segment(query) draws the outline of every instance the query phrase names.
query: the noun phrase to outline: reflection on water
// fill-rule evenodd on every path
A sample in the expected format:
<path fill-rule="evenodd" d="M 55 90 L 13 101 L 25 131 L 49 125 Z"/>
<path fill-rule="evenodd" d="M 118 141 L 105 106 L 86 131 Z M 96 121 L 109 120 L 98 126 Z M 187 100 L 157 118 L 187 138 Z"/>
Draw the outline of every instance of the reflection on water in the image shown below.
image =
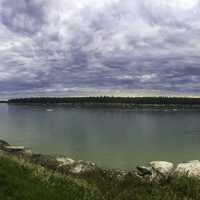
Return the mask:
<path fill-rule="evenodd" d="M 199 153 L 200 151 L 200 112 L 194 111 L 166 110 L 167 112 L 159 110 L 116 110 L 69 108 L 62 106 L 49 107 L 47 106 L 20 106 L 0 104 L 0 137 L 12 143 L 31 147 L 34 151 L 38 152 L 58 154 L 65 154 L 76 159 L 83 159 L 92 160 L 103 166 L 115 168 L 131 168 L 138 164 L 143 164 L 151 160 L 165 160 L 178 161 L 200 159 Z"/>

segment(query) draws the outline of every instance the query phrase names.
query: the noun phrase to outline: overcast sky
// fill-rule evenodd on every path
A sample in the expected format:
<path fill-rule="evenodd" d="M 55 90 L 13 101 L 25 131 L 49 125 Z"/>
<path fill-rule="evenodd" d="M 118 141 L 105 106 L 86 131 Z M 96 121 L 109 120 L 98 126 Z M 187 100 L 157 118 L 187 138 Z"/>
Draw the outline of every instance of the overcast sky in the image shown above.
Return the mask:
<path fill-rule="evenodd" d="M 200 1 L 196 0 L 0 0 L 0 98 L 7 98 L 19 96 L 50 96 L 117 95 L 127 95 L 131 96 L 138 95 L 200 95 Z"/>

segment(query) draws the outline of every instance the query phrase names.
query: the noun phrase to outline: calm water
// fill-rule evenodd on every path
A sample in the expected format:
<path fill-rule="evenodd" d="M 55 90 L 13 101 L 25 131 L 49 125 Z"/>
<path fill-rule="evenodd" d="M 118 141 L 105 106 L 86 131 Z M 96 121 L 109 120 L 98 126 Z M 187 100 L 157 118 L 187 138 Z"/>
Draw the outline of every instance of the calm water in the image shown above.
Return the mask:
<path fill-rule="evenodd" d="M 196 111 L 176 111 L 128 110 L 109 110 L 74 108 L 69 108 L 62 106 L 49 107 L 41 106 L 17 106 L 4 104 L 0 104 L 0 138 L 4 139 L 13 144 L 23 145 L 31 148 L 36 152 L 59 154 L 64 154 L 75 159 L 91 160 L 96 162 L 101 166 L 116 168 L 132 168 L 139 164 L 143 164 L 152 160 L 161 160 L 178 161 L 200 159 L 200 112 Z"/>

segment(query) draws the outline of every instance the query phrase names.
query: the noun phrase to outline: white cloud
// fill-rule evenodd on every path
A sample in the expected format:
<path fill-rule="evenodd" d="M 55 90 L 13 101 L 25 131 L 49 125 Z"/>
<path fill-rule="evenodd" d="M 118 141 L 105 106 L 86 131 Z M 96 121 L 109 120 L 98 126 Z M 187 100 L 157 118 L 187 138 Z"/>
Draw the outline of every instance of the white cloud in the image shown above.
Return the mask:
<path fill-rule="evenodd" d="M 153 73 L 154 74 L 146 74 L 138 76 L 137 77 L 141 82 L 145 82 L 155 80 L 157 77 L 157 75 Z"/>

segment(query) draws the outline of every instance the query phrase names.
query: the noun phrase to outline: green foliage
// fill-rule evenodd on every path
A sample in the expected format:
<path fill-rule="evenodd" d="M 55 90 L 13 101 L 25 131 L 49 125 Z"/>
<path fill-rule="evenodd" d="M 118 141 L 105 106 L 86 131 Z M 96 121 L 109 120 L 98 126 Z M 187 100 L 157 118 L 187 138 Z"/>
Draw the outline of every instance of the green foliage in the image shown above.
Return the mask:
<path fill-rule="evenodd" d="M 183 177 L 171 180 L 162 184 L 152 183 L 148 183 L 143 181 L 131 174 L 129 174 L 123 178 L 116 177 L 104 172 L 103 170 L 99 169 L 93 172 L 78 176 L 62 176 L 58 174 L 50 172 L 43 168 L 21 160 L 7 156 L 0 156 L 0 199 L 5 200 L 65 200 L 139 200 L 200 200 L 200 182 L 198 179 Z"/>
<path fill-rule="evenodd" d="M 69 178 L 66 178 L 52 174 L 44 173 L 42 174 L 26 166 L 21 165 L 18 163 L 5 157 L 1 157 L 0 160 L 0 199 L 5 200 L 63 200 L 84 200 L 97 199 L 98 195 L 97 195 L 96 191 L 86 185 L 83 184 Z"/>
<path fill-rule="evenodd" d="M 149 183 L 141 180 L 133 175 L 129 174 L 124 178 L 122 180 L 115 176 L 111 176 L 106 173 L 102 173 L 104 172 L 100 170 L 93 173 L 89 173 L 79 177 L 85 180 L 89 183 L 96 186 L 100 191 L 103 199 L 108 200 L 200 200 L 200 180 L 194 178 L 190 178 L 184 177 L 174 179 L 165 182 L 161 184 L 155 183 Z"/>

